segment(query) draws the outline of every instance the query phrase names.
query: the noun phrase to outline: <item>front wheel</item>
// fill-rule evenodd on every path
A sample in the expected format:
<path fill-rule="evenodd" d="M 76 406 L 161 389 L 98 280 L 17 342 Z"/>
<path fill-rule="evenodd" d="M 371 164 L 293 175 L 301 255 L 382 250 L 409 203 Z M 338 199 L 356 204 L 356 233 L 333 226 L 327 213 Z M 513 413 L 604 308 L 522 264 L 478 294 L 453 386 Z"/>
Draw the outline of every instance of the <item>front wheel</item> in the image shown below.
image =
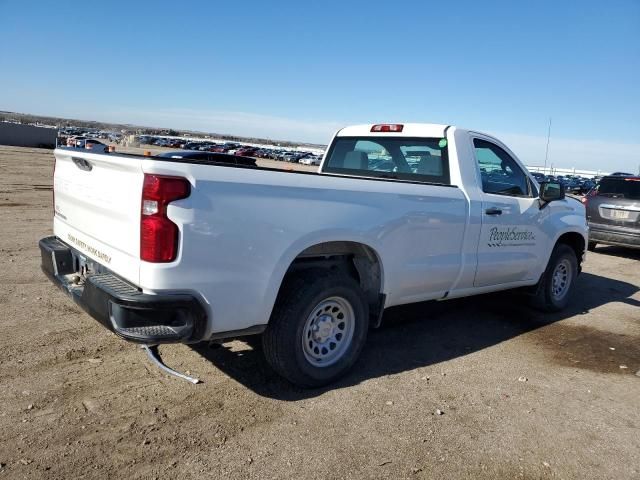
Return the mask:
<path fill-rule="evenodd" d="M 339 271 L 329 272 L 318 270 L 308 270 L 287 279 L 281 290 L 269 324 L 263 335 L 263 347 L 266 359 L 275 371 L 291 382 L 302 387 L 318 387 L 331 383 L 348 371 L 357 359 L 365 343 L 368 327 L 368 307 L 363 293 L 358 283 L 347 274 Z"/>
<path fill-rule="evenodd" d="M 564 309 L 568 304 L 578 271 L 578 263 L 574 250 L 565 244 L 557 244 L 553 251 L 547 267 L 540 280 L 533 303 L 536 308 L 546 312 L 555 312 Z"/>

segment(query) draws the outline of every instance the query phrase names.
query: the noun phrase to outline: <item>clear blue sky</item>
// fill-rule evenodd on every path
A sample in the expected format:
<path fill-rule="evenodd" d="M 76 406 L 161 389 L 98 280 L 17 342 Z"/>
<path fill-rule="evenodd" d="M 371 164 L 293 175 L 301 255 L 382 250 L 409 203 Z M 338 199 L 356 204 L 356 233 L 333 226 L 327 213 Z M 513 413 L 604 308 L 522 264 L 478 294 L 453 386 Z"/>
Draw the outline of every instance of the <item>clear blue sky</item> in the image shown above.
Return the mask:
<path fill-rule="evenodd" d="M 500 134 L 528 164 L 542 163 L 548 118 L 553 117 L 550 158 L 557 165 L 594 169 L 600 163 L 636 170 L 640 161 L 640 0 L 503 2 L 497 1 L 347 1 L 165 2 L 159 1 L 95 2 L 0 0 L 0 109 L 44 114 L 320 142 L 328 142 L 332 130 L 345 124 L 387 121 L 409 121 L 454 124 Z"/>

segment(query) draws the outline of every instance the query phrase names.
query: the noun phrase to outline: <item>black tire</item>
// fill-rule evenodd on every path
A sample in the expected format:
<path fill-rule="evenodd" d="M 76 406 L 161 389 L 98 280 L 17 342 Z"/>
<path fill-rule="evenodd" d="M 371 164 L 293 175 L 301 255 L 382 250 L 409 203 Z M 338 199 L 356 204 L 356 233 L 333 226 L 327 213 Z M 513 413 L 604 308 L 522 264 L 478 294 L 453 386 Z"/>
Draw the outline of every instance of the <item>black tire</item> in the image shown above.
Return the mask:
<path fill-rule="evenodd" d="M 264 354 L 267 361 L 276 372 L 295 385 L 305 388 L 316 388 L 329 384 L 343 375 L 353 366 L 360 354 L 365 343 L 368 329 L 368 305 L 359 284 L 345 272 L 313 269 L 298 273 L 287 279 L 282 287 L 267 328 L 262 337 Z M 344 351 L 334 364 L 326 366 L 316 366 L 307 358 L 302 341 L 308 320 L 321 303 L 329 298 L 339 298 L 350 304 L 353 315 L 353 332 L 350 342 L 343 347 Z"/>
<path fill-rule="evenodd" d="M 536 290 L 536 294 L 532 303 L 534 307 L 545 312 L 556 312 L 562 310 L 568 305 L 578 272 L 578 262 L 574 250 L 566 244 L 557 244 L 553 251 L 546 269 L 541 278 Z M 553 281 L 554 273 L 561 263 L 568 271 L 566 278 L 568 284 L 562 296 L 555 295 L 558 290 L 554 290 L 554 283 Z"/>
<path fill-rule="evenodd" d="M 594 251 L 595 251 L 597 244 L 597 242 L 588 242 L 588 250 L 593 252 Z"/>

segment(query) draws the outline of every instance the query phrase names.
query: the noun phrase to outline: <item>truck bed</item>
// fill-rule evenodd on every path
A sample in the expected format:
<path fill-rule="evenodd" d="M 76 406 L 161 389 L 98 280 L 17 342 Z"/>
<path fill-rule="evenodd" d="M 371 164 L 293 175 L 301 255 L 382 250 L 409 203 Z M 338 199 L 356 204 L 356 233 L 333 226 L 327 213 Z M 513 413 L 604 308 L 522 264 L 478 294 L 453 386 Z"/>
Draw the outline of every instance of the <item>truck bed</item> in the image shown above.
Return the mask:
<path fill-rule="evenodd" d="M 387 305 L 442 297 L 460 271 L 462 244 L 469 205 L 462 191 L 455 186 L 430 185 L 422 183 L 281 170 L 259 167 L 215 165 L 195 161 L 117 154 L 95 154 L 69 149 L 59 149 L 54 152 L 57 160 L 55 235 L 95 261 L 103 263 L 105 256 L 110 258 L 106 268 L 136 285 L 145 293 L 190 292 L 199 295 L 212 320 L 209 333 L 248 327 L 266 323 L 265 312 L 271 312 L 280 283 L 293 259 L 307 248 L 334 239 L 367 244 L 393 267 L 383 272 L 385 284 L 396 285 L 387 298 Z M 148 263 L 139 259 L 140 194 L 144 174 L 186 177 L 191 185 L 191 195 L 168 206 L 168 216 L 180 229 L 180 249 L 174 262 L 163 264 Z M 89 171 L 80 169 L 73 160 L 90 162 L 94 168 Z M 65 185 L 64 196 L 57 193 L 60 185 Z"/>

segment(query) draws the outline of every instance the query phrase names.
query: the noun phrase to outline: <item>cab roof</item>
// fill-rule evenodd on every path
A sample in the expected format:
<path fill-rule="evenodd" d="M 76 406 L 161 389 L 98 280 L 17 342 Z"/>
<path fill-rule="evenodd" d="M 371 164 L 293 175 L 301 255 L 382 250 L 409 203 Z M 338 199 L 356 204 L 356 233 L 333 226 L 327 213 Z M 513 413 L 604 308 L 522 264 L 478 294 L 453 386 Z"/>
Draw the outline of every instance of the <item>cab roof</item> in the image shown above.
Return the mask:
<path fill-rule="evenodd" d="M 363 136 L 388 136 L 411 137 L 416 137 L 439 138 L 444 136 L 444 132 L 448 125 L 425 123 L 386 123 L 384 124 L 367 124 L 348 126 L 340 130 L 336 135 L 340 137 Z M 402 132 L 390 131 L 380 132 L 372 131 L 372 128 L 377 125 L 402 125 Z"/>

